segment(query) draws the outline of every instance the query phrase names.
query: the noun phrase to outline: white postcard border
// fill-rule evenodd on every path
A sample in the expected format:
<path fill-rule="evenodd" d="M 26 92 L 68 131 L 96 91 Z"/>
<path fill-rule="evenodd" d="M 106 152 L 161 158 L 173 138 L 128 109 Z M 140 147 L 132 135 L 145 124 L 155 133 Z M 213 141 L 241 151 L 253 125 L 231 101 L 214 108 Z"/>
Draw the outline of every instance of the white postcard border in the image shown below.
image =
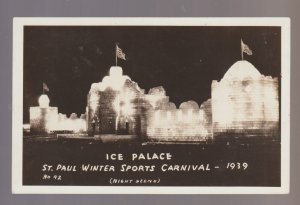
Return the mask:
<path fill-rule="evenodd" d="M 250 17 L 234 18 L 134 18 L 52 18 L 26 18 L 19 17 L 13 19 L 13 82 L 12 89 L 13 93 L 12 106 L 12 193 L 17 194 L 288 194 L 290 183 L 290 18 L 283 18 L 279 17 L 273 18 L 267 18 L 263 17 L 255 18 Z M 195 187 L 149 186 L 53 186 L 24 186 L 22 182 L 23 162 L 23 136 L 22 132 L 23 116 L 23 35 L 24 25 L 39 25 L 98 26 L 161 26 L 280 26 L 282 30 L 281 37 L 281 71 L 282 75 L 281 92 L 281 187 L 233 187 L 199 186 Z"/>

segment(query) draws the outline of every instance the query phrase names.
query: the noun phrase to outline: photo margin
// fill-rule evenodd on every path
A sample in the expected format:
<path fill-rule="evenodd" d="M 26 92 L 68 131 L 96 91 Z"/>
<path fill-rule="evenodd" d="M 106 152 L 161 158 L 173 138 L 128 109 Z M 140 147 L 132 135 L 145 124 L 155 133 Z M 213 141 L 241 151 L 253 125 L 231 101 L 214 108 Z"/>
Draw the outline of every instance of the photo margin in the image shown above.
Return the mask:
<path fill-rule="evenodd" d="M 15 17 L 13 20 L 13 80 L 12 89 L 13 87 L 12 103 L 12 193 L 17 194 L 288 194 L 290 183 L 290 57 L 290 18 L 283 17 L 269 18 L 238 17 L 230 18 L 133 18 L 29 18 Z M 155 187 L 104 186 L 24 186 L 22 183 L 23 140 L 22 127 L 23 122 L 22 118 L 23 114 L 23 47 L 24 25 L 37 25 L 96 26 L 109 25 L 114 26 L 121 25 L 125 26 L 133 25 L 184 26 L 281 26 L 281 93 L 281 187 L 215 187 L 200 186 L 196 187 Z"/>

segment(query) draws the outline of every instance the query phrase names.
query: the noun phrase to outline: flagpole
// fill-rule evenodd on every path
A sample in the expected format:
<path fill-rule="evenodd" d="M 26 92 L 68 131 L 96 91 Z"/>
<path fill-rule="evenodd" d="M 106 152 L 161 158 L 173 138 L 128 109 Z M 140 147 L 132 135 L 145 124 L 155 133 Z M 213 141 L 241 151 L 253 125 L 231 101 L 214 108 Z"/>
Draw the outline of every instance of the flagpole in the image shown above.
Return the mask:
<path fill-rule="evenodd" d="M 115 55 L 116 67 L 117 65 L 117 45 L 116 43 L 115 50 Z"/>
<path fill-rule="evenodd" d="M 241 55 L 243 61 L 243 42 L 241 38 Z"/>
<path fill-rule="evenodd" d="M 241 52 L 242 58 L 242 62 L 243 60 L 243 49 Z"/>

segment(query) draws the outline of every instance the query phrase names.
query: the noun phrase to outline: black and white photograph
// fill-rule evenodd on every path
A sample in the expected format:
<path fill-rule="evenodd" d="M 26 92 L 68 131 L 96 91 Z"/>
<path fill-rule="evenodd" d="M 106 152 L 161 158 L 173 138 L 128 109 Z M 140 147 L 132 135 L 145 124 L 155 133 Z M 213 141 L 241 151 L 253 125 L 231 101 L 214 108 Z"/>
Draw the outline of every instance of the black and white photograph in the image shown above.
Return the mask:
<path fill-rule="evenodd" d="M 290 69 L 289 61 L 290 35 L 289 20 L 284 18 L 74 18 L 15 18 L 14 23 L 13 94 L 13 149 L 12 186 L 15 193 L 79 193 L 168 194 L 280 194 L 289 192 L 289 81 Z"/>

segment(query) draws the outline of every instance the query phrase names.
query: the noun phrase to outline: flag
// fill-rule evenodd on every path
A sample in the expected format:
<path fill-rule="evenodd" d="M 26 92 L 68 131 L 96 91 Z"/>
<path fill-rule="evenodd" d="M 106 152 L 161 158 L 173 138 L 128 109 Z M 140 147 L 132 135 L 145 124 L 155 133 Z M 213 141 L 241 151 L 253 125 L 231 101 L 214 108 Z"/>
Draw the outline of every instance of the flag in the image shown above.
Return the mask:
<path fill-rule="evenodd" d="M 249 47 L 248 45 L 244 44 L 244 43 L 241 38 L 241 47 L 242 53 L 246 53 L 248 55 L 252 55 L 252 51 Z"/>
<path fill-rule="evenodd" d="M 43 82 L 43 91 L 45 91 L 49 92 L 50 90 L 47 85 L 47 84 Z"/>
<path fill-rule="evenodd" d="M 116 45 L 116 56 L 121 59 L 126 60 L 125 55 L 122 50 L 122 49 L 117 46 L 119 45 Z"/>

